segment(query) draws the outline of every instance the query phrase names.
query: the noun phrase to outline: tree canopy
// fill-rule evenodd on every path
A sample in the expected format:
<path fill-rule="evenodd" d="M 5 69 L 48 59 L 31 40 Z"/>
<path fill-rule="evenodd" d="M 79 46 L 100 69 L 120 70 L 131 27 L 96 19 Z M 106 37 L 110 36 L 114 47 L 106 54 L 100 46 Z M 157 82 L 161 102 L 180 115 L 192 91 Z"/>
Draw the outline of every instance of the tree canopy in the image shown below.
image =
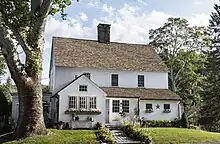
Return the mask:
<path fill-rule="evenodd" d="M 209 30 L 212 36 L 212 39 L 211 50 L 207 52 L 208 58 L 207 57 L 206 70 L 206 75 L 207 77 L 205 85 L 205 90 L 203 93 L 203 105 L 201 111 L 201 122 L 204 124 L 215 124 L 220 122 L 220 115 L 219 111 L 220 107 L 219 101 L 220 102 L 220 52 L 220 26 L 219 28 L 220 22 L 220 5 L 215 4 L 214 7 L 215 12 L 212 12 L 209 26 Z"/>
<path fill-rule="evenodd" d="M 201 101 L 200 92 L 202 91 L 202 87 L 204 78 L 203 74 L 201 72 L 204 67 L 205 59 L 206 61 L 206 56 L 201 52 L 204 50 L 209 48 L 210 42 L 210 36 L 207 29 L 204 27 L 198 27 L 194 26 L 194 27 L 189 26 L 187 19 L 175 18 L 169 18 L 167 22 L 161 27 L 154 30 L 150 30 L 150 43 L 155 49 L 165 63 L 169 69 L 169 88 L 173 91 L 180 95 L 183 100 L 186 112 L 188 116 L 192 117 L 198 114 L 199 108 Z"/>

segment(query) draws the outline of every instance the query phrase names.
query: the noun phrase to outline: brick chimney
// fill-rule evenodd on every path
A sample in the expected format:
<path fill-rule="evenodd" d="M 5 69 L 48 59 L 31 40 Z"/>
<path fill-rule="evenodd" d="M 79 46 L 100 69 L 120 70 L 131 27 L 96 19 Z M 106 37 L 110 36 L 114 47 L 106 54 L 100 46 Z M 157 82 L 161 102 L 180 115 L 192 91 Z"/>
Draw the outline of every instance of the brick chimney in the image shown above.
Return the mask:
<path fill-rule="evenodd" d="M 109 24 L 101 24 L 101 23 L 97 26 L 98 34 L 98 42 L 105 43 L 109 43 L 110 41 L 110 29 L 111 25 Z"/>

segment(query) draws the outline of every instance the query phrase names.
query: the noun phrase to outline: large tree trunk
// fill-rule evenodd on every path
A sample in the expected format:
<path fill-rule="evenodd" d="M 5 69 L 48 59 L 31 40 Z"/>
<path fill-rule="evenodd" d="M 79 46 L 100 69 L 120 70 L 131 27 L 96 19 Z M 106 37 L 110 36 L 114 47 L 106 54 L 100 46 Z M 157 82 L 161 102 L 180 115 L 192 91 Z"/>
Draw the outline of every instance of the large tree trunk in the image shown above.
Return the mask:
<path fill-rule="evenodd" d="M 18 137 L 24 137 L 38 135 L 45 134 L 47 133 L 46 128 L 44 123 L 43 112 L 42 95 L 42 91 L 40 75 L 39 73 L 36 77 L 28 78 L 31 81 L 27 81 L 25 82 L 19 81 L 19 85 L 17 82 L 18 93 L 19 97 L 19 117 L 17 126 L 15 130 L 15 135 Z"/>

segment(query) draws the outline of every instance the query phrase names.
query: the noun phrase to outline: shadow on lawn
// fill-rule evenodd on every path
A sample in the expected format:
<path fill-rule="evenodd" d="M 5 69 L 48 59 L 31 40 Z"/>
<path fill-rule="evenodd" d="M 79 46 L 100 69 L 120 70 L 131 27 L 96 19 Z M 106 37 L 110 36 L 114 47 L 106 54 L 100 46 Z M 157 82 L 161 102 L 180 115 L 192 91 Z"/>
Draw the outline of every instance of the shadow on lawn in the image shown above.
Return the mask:
<path fill-rule="evenodd" d="M 15 136 L 14 132 L 10 132 L 5 134 L 0 135 L 0 143 L 8 142 L 20 139 L 16 136 Z"/>

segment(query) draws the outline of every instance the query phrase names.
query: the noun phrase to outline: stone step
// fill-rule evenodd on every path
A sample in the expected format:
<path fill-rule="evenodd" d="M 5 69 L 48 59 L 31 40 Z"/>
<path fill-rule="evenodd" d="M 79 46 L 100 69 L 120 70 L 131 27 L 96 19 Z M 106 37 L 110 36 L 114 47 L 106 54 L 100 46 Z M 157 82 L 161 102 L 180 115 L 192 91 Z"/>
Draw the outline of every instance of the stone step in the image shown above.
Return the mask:
<path fill-rule="evenodd" d="M 117 144 L 140 144 L 140 141 L 134 141 L 130 138 L 121 130 L 113 129 L 115 130 L 111 130 L 109 131 L 113 134 L 112 135 L 114 138 Z"/>

